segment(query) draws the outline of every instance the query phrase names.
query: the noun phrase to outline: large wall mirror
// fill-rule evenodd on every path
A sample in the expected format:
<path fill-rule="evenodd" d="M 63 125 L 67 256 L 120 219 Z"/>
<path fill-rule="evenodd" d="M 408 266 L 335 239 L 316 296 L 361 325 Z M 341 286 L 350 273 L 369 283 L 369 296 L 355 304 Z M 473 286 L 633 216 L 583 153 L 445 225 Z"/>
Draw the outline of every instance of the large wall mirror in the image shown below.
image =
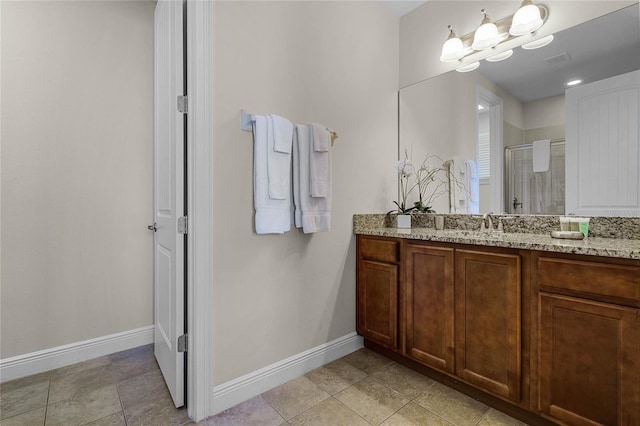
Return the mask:
<path fill-rule="evenodd" d="M 435 155 L 444 161 L 455 158 L 474 160 L 478 166 L 479 191 L 475 191 L 479 207 L 471 213 L 504 212 L 519 214 L 582 214 L 624 216 L 640 215 L 640 144 L 639 106 L 640 100 L 640 5 L 636 4 L 557 33 L 552 43 L 536 50 L 515 49 L 512 57 L 500 62 L 481 61 L 479 69 L 466 73 L 453 71 L 401 89 L 399 98 L 400 120 L 399 152 L 402 157 L 406 148 L 416 163 L 427 155 Z M 436 212 L 450 212 L 450 199 L 441 197 L 433 202 Z M 543 172 L 533 172 L 534 159 L 540 170 L 540 151 L 549 158 Z M 612 89 L 607 86 L 611 81 L 624 89 Z M 572 88 L 566 84 L 573 80 L 583 80 Z"/>

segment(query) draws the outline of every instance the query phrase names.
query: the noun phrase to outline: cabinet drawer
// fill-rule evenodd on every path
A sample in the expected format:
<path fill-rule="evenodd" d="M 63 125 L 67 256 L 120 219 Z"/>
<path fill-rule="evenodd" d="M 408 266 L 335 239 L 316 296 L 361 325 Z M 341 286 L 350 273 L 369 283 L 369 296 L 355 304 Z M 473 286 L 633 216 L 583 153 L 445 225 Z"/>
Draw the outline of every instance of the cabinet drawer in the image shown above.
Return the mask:
<path fill-rule="evenodd" d="M 538 257 L 538 283 L 541 288 L 556 288 L 626 299 L 640 302 L 640 267 L 631 265 L 622 265 L 565 259 Z"/>
<path fill-rule="evenodd" d="M 399 262 L 400 246 L 399 241 L 392 239 L 382 239 L 365 237 L 361 237 L 359 249 L 360 251 L 360 258 L 364 259 L 381 261 L 384 262 Z"/>

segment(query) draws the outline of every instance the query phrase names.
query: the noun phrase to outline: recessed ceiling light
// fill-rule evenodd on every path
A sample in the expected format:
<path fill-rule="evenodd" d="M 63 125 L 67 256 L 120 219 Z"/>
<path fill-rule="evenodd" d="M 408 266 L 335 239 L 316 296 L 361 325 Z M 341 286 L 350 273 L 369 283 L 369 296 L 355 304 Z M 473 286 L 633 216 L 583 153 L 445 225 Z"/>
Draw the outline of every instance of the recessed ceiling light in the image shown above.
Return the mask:
<path fill-rule="evenodd" d="M 478 110 L 481 111 L 479 110 L 484 110 L 485 108 L 484 106 L 480 105 L 478 105 Z"/>
<path fill-rule="evenodd" d="M 522 45 L 522 48 L 527 50 L 531 50 L 543 47 L 547 45 L 553 41 L 554 37 L 553 35 L 550 35 L 533 41 Z"/>
<path fill-rule="evenodd" d="M 503 52 L 487 57 L 486 60 L 490 62 L 498 62 L 506 59 L 512 56 L 513 52 L 513 50 L 508 50 L 504 52 Z"/>
<path fill-rule="evenodd" d="M 473 62 L 473 63 L 456 68 L 456 71 L 461 72 L 469 72 L 474 70 L 478 68 L 480 64 L 478 63 L 480 62 Z"/>
<path fill-rule="evenodd" d="M 583 82 L 582 81 L 581 79 L 575 79 L 577 80 L 573 80 L 566 83 L 567 86 L 572 86 L 577 85 Z"/>

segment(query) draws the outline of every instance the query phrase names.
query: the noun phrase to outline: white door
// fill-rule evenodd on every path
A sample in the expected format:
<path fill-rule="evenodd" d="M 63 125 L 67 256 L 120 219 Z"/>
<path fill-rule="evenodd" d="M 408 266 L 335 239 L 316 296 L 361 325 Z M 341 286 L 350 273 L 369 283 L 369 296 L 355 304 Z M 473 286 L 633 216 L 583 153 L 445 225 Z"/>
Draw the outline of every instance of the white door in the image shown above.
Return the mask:
<path fill-rule="evenodd" d="M 184 300 L 185 236 L 178 232 L 178 219 L 185 214 L 184 189 L 184 116 L 177 109 L 177 97 L 184 94 L 183 49 L 183 1 L 159 0 L 155 9 L 154 126 L 154 218 L 156 225 L 154 244 L 154 309 L 155 323 L 154 352 L 176 407 L 183 406 L 185 401 L 185 353 L 178 351 L 178 340 L 184 333 Z"/>

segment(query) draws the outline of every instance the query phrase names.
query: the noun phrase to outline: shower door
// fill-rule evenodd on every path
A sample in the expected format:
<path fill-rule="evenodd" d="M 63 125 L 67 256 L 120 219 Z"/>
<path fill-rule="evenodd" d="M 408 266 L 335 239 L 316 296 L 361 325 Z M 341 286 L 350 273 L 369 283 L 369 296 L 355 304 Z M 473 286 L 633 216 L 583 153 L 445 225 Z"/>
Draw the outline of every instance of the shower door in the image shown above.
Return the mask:
<path fill-rule="evenodd" d="M 509 147 L 505 149 L 506 170 L 507 178 L 507 212 L 513 214 L 536 214 L 561 215 L 565 213 L 565 145 L 564 140 L 551 141 L 551 155 L 549 171 L 533 173 L 533 165 L 532 144 L 527 144 Z"/>

